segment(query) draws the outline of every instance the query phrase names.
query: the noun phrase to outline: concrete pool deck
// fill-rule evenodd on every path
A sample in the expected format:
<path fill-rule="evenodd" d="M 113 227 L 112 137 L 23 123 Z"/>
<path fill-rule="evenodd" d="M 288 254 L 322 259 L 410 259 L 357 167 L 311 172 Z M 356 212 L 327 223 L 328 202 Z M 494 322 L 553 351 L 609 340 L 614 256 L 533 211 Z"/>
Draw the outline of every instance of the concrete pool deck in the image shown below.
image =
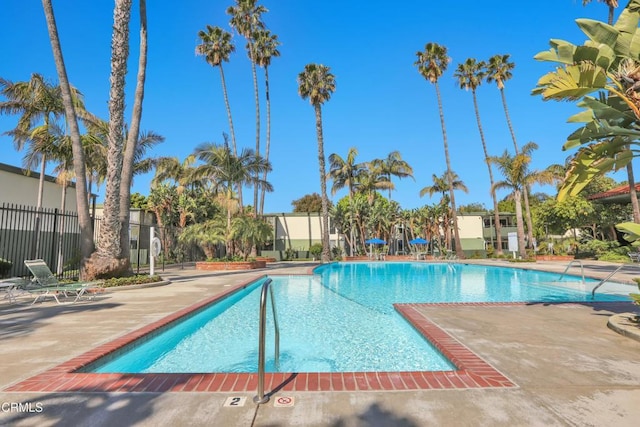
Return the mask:
<path fill-rule="evenodd" d="M 317 426 L 532 425 L 637 425 L 640 411 L 640 343 L 606 328 L 612 314 L 631 312 L 638 308 L 626 303 L 544 304 L 516 305 L 427 305 L 416 308 L 420 313 L 514 382 L 517 387 L 443 390 L 314 392 L 280 391 L 268 403 L 258 406 L 251 401 L 255 393 L 211 392 L 124 393 L 120 392 L 6 392 L 7 388 L 186 307 L 222 292 L 232 285 L 266 274 L 305 274 L 310 265 L 279 263 L 265 270 L 249 272 L 202 272 L 191 269 L 168 269 L 162 275 L 173 282 L 168 286 L 112 292 L 96 300 L 64 306 L 47 303 L 25 306 L 0 303 L 0 403 L 0 424 L 23 426 L 74 425 L 122 425 Z M 615 269 L 615 264 L 585 261 L 585 275 L 602 278 Z M 505 265 L 563 272 L 568 263 L 540 262 L 533 264 Z M 629 264 L 612 279 L 631 283 L 633 277 L 640 277 L 640 268 Z M 294 397 L 293 407 L 275 407 L 276 397 Z M 228 397 L 247 398 L 244 406 L 223 406 Z M 504 265 L 494 261 L 483 261 L 492 265 Z M 638 288 L 630 286 L 630 293 Z"/>

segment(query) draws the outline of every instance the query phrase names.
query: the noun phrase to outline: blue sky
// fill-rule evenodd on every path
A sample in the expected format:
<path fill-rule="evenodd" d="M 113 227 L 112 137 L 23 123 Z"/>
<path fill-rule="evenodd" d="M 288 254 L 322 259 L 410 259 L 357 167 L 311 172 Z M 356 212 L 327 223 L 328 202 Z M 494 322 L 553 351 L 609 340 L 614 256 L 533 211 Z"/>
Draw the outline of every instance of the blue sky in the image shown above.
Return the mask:
<path fill-rule="evenodd" d="M 470 57 L 483 61 L 496 54 L 509 54 L 516 67 L 505 91 L 519 146 L 534 140 L 540 147 L 533 156 L 532 168 L 541 169 L 552 163 L 562 163 L 569 154 L 560 148 L 573 127 L 565 120 L 579 110 L 571 103 L 544 102 L 530 94 L 540 76 L 552 69 L 552 64 L 534 61 L 533 55 L 548 48 L 551 37 L 581 43 L 585 38 L 574 23 L 577 18 L 607 19 L 607 8 L 597 1 L 583 8 L 581 0 L 541 0 L 525 7 L 526 3 L 510 2 L 501 5 L 471 0 L 448 2 L 359 0 L 339 1 L 264 0 L 260 3 L 269 9 L 263 20 L 281 42 L 281 58 L 274 58 L 269 69 L 272 107 L 272 173 L 268 178 L 276 190 L 266 197 L 265 212 L 290 212 L 292 200 L 320 190 L 314 112 L 310 104 L 298 96 L 296 77 L 308 62 L 327 64 L 336 78 L 336 91 L 323 108 L 325 154 L 337 153 L 344 157 L 351 146 L 359 149 L 359 162 L 382 158 L 395 149 L 413 166 L 415 179 L 396 180 L 392 198 L 407 209 L 438 202 L 438 196 L 419 198 L 419 189 L 432 184 L 431 175 L 445 172 L 443 143 L 434 87 L 417 74 L 414 54 L 430 41 L 447 46 L 452 62 L 440 82 L 452 167 L 469 188 L 469 194 L 457 193 L 457 205 L 478 202 L 490 208 L 489 181 L 474 114 L 471 93 L 459 89 L 452 74 L 458 64 Z M 228 124 L 218 72 L 194 54 L 198 32 L 208 24 L 230 30 L 225 9 L 232 1 L 184 0 L 180 2 L 148 2 L 149 56 L 142 128 L 166 137 L 149 155 L 185 158 L 201 142 L 220 142 Z M 84 95 L 87 109 L 107 120 L 113 2 L 53 1 L 69 79 Z M 11 81 L 28 80 L 33 71 L 57 81 L 41 3 L 36 1 L 6 0 L 2 2 L 5 19 L 0 27 L 0 76 Z M 255 148 L 255 113 L 251 70 L 242 38 L 235 34 L 236 52 L 224 67 L 238 144 L 243 147 Z M 499 155 L 513 148 L 497 86 L 484 83 L 478 90 L 480 113 L 490 154 Z M 132 19 L 127 105 L 133 104 L 138 48 L 138 13 Z M 0 135 L 1 162 L 20 166 L 23 153 L 15 152 L 12 139 Z M 133 191 L 148 195 L 152 175 L 136 176 Z M 15 127 L 17 117 L 0 116 L 0 133 Z M 263 70 L 257 70 L 263 100 Z M 334 202 L 347 193 L 341 190 L 332 198 Z M 551 187 L 534 189 L 553 193 Z"/>

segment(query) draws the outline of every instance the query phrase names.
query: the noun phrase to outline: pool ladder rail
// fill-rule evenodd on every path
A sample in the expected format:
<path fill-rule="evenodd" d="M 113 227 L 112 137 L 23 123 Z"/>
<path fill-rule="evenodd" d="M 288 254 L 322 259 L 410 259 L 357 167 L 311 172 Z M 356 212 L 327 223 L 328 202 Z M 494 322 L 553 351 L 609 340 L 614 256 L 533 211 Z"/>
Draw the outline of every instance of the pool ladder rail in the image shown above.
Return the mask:
<path fill-rule="evenodd" d="M 596 290 L 600 287 L 615 275 L 619 271 L 625 266 L 623 264 L 619 266 L 607 276 L 598 283 L 593 289 L 591 293 L 592 299 L 595 298 L 595 294 Z M 562 274 L 558 280 L 559 282 L 564 277 L 569 269 L 572 265 L 577 263 L 580 267 L 581 271 L 582 281 L 583 285 L 585 282 L 584 267 L 581 260 L 573 260 L 569 262 L 569 263 Z"/>
<path fill-rule="evenodd" d="M 264 390 L 265 362 L 265 347 L 266 325 L 266 316 L 267 292 L 270 296 L 274 322 L 275 336 L 275 361 L 276 369 L 279 369 L 279 329 L 277 312 L 272 287 L 271 288 L 272 279 L 268 278 L 263 282 L 260 300 L 259 342 L 258 369 L 258 393 L 252 400 L 257 404 L 262 404 L 268 402 L 270 398 L 269 395 L 265 395 Z"/>

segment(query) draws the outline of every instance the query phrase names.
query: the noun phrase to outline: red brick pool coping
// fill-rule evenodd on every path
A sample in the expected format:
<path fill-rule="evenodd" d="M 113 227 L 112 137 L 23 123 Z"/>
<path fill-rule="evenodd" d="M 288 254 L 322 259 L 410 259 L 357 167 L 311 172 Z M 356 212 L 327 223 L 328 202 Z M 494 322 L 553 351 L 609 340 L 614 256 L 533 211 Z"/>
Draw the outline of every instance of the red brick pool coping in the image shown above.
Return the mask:
<path fill-rule="evenodd" d="M 418 311 L 422 307 L 453 306 L 460 305 L 471 306 L 524 305 L 524 303 L 497 303 L 423 304 L 394 304 L 397 311 L 457 367 L 454 371 L 370 372 L 322 373 L 266 373 L 265 378 L 265 390 L 272 393 L 279 391 L 385 391 L 441 389 L 500 388 L 517 387 L 514 383 Z M 19 392 L 256 392 L 259 376 L 255 373 L 183 373 L 109 374 L 76 372 L 85 366 L 195 311 L 203 308 L 247 286 L 254 280 L 236 286 L 221 294 L 181 310 L 96 348 L 44 372 L 8 387 L 4 391 Z"/>

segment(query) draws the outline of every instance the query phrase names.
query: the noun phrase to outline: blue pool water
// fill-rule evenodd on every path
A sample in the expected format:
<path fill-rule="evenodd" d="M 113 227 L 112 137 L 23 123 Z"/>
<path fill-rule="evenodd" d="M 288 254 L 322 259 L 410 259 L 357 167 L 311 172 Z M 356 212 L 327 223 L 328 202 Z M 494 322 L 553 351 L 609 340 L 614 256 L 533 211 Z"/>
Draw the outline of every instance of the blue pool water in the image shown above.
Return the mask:
<path fill-rule="evenodd" d="M 272 276 L 280 328 L 280 366 L 277 370 L 274 363 L 273 328 L 270 309 L 267 327 L 267 371 L 296 372 L 409 371 L 432 371 L 451 370 L 456 368 L 405 321 L 393 308 L 393 303 L 464 302 L 503 302 L 524 301 L 535 302 L 592 301 L 590 291 L 597 282 L 588 280 L 583 286 L 575 276 L 558 282 L 559 274 L 504 268 L 457 264 L 406 263 L 337 263 L 320 266 L 313 276 Z M 89 368 L 91 372 L 257 372 L 258 312 L 261 280 L 167 329 Z M 626 295 L 596 294 L 596 300 L 627 300 Z"/>

